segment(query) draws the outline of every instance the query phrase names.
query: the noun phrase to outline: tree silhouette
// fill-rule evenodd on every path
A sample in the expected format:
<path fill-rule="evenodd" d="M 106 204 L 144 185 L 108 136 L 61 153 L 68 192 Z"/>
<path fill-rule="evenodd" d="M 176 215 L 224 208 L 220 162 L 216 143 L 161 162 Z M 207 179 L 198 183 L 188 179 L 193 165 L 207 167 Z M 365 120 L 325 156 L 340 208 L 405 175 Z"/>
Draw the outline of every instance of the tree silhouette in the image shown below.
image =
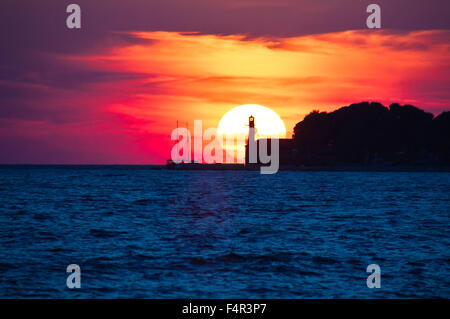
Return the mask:
<path fill-rule="evenodd" d="M 434 119 L 432 114 L 411 105 L 402 106 L 396 103 L 386 107 L 376 102 L 364 102 L 340 108 L 332 113 L 313 111 L 294 127 L 294 143 L 298 151 L 296 160 L 297 164 L 310 165 L 358 164 L 449 164 L 450 118 L 450 112 L 445 112 Z"/>

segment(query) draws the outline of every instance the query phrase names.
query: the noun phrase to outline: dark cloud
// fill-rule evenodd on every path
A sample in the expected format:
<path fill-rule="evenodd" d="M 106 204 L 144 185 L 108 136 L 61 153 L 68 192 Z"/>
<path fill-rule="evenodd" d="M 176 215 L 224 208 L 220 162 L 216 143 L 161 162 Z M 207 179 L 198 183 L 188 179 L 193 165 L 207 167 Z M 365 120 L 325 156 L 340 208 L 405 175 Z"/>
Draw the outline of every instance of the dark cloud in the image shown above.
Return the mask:
<path fill-rule="evenodd" d="M 70 31 L 66 26 L 66 7 L 70 2 L 58 0 L 33 1 L 27 0 L 1 0 L 0 5 L 0 39 L 2 47 L 0 51 L 0 130 L 8 132 L 14 129 L 4 126 L 11 121 L 43 121 L 57 125 L 67 123 L 83 123 L 98 120 L 97 101 L 86 99 L 72 100 L 71 96 L 82 94 L 89 97 L 98 83 L 104 84 L 139 79 L 145 75 L 133 73 L 88 70 L 86 65 L 60 58 L 71 56 L 81 57 L 101 54 L 121 45 L 148 44 L 153 41 L 132 36 L 128 32 L 141 31 L 170 31 L 225 35 L 240 34 L 249 39 L 259 38 L 276 39 L 267 46 L 273 49 L 290 49 L 280 38 L 312 34 L 319 34 L 364 29 L 367 16 L 366 6 L 374 1 L 382 7 L 382 28 L 406 33 L 412 30 L 450 29 L 450 0 L 379 0 L 375 1 L 339 0 L 318 1 L 314 0 L 100 0 L 75 0 L 82 8 L 82 29 Z M 29 137 L 18 137 L 21 133 L 20 129 L 15 139 L 0 136 L 0 149 L 10 151 L 1 153 L 0 162 L 30 162 L 29 158 L 34 157 L 36 162 L 62 162 L 75 158 L 83 162 L 82 156 L 63 147 L 74 143 L 64 143 L 60 145 L 47 144 Z M 170 94 L 163 81 L 154 81 L 134 88 L 135 92 L 144 92 L 148 94 Z M 229 96 L 217 94 L 214 98 L 218 101 L 237 104 L 243 99 L 251 98 L 256 101 L 265 98 L 257 93 L 236 92 L 231 102 Z M 402 50 L 422 50 L 431 42 L 418 40 L 412 44 L 386 41 L 383 45 Z M 427 93 L 447 98 L 447 83 L 433 83 L 434 87 L 423 87 L 423 97 L 427 99 Z M 120 161 L 120 154 L 112 152 L 93 156 L 90 152 L 101 147 L 92 147 L 84 153 L 92 162 L 104 162 L 113 154 Z M 327 80 L 318 77 L 285 79 L 285 85 L 312 84 Z M 366 40 L 362 37 L 355 42 L 348 45 L 366 46 Z M 115 95 L 104 88 L 94 96 Z M 233 78 L 207 79 L 207 81 L 232 82 Z M 83 143 L 95 139 L 86 134 L 79 139 Z M 109 138 L 110 144 L 102 141 L 102 145 L 115 145 L 117 136 Z M 78 105 L 80 100 L 91 104 Z M 202 85 L 202 79 L 192 79 Z M 250 82 L 259 80 L 248 78 Z M 145 78 L 153 77 L 146 73 Z M 125 154 L 123 161 L 128 161 Z"/>
<path fill-rule="evenodd" d="M 139 43 L 146 40 L 130 36 L 125 32 L 138 31 L 194 31 L 207 34 L 243 34 L 250 38 L 263 36 L 283 37 L 334 32 L 357 29 L 365 29 L 366 7 L 371 1 L 339 0 L 318 1 L 314 0 L 301 0 L 291 1 L 285 0 L 245 1 L 231 0 L 218 1 L 196 0 L 95 0 L 76 0 L 82 10 L 82 28 L 78 30 L 70 30 L 65 26 L 67 2 L 58 0 L 36 1 L 14 0 L 1 0 L 0 5 L 0 20 L 2 24 L 0 31 L 0 39 L 2 46 L 0 53 L 0 67 L 6 66 L 39 72 L 48 67 L 38 56 L 44 52 L 49 54 L 86 55 L 105 50 L 122 44 Z M 415 30 L 450 28 L 450 2 L 446 0 L 376 0 L 382 9 L 382 25 L 384 29 Z"/>
<path fill-rule="evenodd" d="M 247 34 L 253 36 L 293 36 L 332 32 L 354 29 L 366 29 L 365 22 L 368 15 L 365 11 L 366 6 L 374 1 L 336 0 L 321 1 L 311 0 L 281 1 L 242 1 L 158 0 L 147 1 L 141 0 L 80 0 L 76 1 L 82 8 L 82 30 L 70 30 L 65 27 L 65 20 L 67 16 L 65 12 L 66 2 L 57 0 L 40 1 L 2 0 L 0 15 L 4 27 L 0 31 L 2 45 L 8 44 L 15 48 L 34 48 L 59 52 L 77 52 L 102 47 L 112 31 L 197 31 L 203 33 L 230 34 Z M 382 27 L 386 29 L 416 30 L 423 29 L 450 29 L 450 2 L 446 0 L 430 0 L 425 2 L 421 0 L 376 0 L 382 9 Z"/>

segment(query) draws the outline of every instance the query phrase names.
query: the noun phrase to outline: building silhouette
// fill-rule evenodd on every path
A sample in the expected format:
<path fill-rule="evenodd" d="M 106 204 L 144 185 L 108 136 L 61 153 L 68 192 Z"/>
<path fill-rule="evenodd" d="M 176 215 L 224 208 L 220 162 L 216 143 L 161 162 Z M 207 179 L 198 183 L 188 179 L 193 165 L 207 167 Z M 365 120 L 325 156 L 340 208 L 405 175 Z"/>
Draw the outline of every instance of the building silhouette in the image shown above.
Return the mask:
<path fill-rule="evenodd" d="M 255 140 L 256 136 L 255 119 L 252 115 L 249 118 L 249 129 L 248 138 L 246 142 L 245 149 L 245 166 L 256 166 L 265 165 L 261 162 L 260 151 L 260 145 L 265 144 L 267 148 L 267 155 L 271 155 L 272 150 L 271 148 L 272 142 L 272 138 L 263 138 Z M 295 165 L 298 152 L 293 139 L 278 138 L 279 148 L 279 164 L 285 166 Z M 250 153 L 251 143 L 254 143 L 255 147 L 254 154 L 254 158 L 252 158 Z"/>

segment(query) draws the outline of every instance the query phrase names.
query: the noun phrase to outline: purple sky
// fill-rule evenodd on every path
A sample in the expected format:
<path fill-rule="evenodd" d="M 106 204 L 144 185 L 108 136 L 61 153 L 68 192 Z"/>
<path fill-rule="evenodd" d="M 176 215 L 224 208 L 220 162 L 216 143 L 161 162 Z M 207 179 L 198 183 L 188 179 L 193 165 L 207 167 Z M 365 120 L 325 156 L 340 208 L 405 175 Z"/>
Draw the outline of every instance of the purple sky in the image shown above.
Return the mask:
<path fill-rule="evenodd" d="M 43 122 L 52 125 L 72 125 L 86 120 L 89 116 L 88 107 L 80 108 L 72 103 L 70 97 L 65 99 L 57 92 L 71 90 L 74 96 L 82 95 L 92 83 L 117 82 L 144 76 L 135 72 L 98 71 L 72 64 L 60 64 L 54 56 L 85 56 L 102 53 L 120 45 L 151 41 L 132 37 L 126 32 L 137 31 L 194 31 L 206 34 L 244 34 L 250 38 L 263 36 L 288 37 L 364 29 L 367 16 L 365 9 L 369 3 L 378 3 L 382 9 L 382 28 L 391 32 L 400 33 L 417 30 L 450 30 L 450 0 L 373 0 L 369 1 L 347 0 L 225 0 L 76 0 L 72 1 L 50 0 L 43 1 L 1 0 L 0 5 L 0 39 L 2 46 L 0 54 L 0 136 L 0 163 L 68 162 L 75 158 L 74 162 L 105 162 L 103 158 L 110 157 L 114 152 L 106 148 L 102 154 L 89 157 L 89 151 L 73 149 L 69 151 L 55 148 L 50 136 L 43 136 L 40 130 L 34 138 L 12 132 L 17 123 L 34 122 L 38 128 Z M 65 9 L 70 2 L 80 4 L 82 11 L 82 30 L 68 30 L 65 25 L 66 16 Z M 127 155 L 115 154 L 115 162 L 127 163 Z M 46 101 L 47 105 L 37 106 L 31 101 Z M 79 142 L 87 137 L 80 135 Z"/>

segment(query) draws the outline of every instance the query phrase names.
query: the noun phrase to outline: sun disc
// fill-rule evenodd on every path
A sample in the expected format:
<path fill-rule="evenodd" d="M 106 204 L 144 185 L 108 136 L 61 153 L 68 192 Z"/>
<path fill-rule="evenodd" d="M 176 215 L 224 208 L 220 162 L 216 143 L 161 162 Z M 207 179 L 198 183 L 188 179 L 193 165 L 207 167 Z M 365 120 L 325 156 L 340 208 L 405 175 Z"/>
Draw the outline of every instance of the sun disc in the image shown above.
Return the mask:
<path fill-rule="evenodd" d="M 236 107 L 227 112 L 221 119 L 218 126 L 218 133 L 222 135 L 241 135 L 239 134 L 247 135 L 248 131 L 248 118 L 252 115 L 255 119 L 255 125 L 257 137 L 261 137 L 284 138 L 286 135 L 286 129 L 284 123 L 276 112 L 267 107 L 255 104 L 244 104 Z"/>
<path fill-rule="evenodd" d="M 235 107 L 226 113 L 219 122 L 218 129 L 218 133 L 222 140 L 226 140 L 235 139 L 235 142 L 231 145 L 227 143 L 222 148 L 228 153 L 232 153 L 237 162 L 243 162 L 245 158 L 245 149 L 246 139 L 248 136 L 249 127 L 248 126 L 249 117 L 252 116 L 255 118 L 256 139 L 263 138 L 285 138 L 286 134 L 286 129 L 284 123 L 277 113 L 267 107 L 255 104 L 246 104 Z"/>

